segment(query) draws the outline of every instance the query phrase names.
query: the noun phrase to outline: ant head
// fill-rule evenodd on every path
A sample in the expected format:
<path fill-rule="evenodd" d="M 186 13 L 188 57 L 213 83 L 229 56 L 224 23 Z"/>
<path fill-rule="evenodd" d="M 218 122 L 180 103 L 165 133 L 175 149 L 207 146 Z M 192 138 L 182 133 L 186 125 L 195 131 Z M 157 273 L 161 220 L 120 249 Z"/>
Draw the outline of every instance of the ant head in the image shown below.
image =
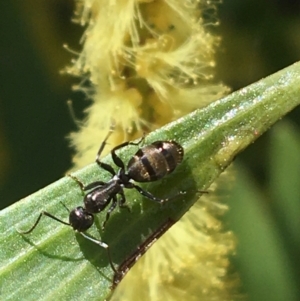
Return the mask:
<path fill-rule="evenodd" d="M 86 211 L 83 207 L 76 207 L 76 208 L 71 211 L 70 210 L 69 221 L 70 225 L 74 228 L 73 229 L 79 232 L 83 232 L 90 228 L 93 225 L 94 221 L 94 216 Z"/>

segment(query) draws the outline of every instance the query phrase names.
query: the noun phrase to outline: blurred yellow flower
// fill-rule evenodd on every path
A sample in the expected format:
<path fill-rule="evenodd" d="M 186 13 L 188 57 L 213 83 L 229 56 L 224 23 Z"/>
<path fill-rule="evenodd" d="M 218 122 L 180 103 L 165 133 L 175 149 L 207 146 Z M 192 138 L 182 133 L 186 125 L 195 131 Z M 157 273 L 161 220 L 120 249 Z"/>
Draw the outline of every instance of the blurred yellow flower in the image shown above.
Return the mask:
<path fill-rule="evenodd" d="M 212 82 L 215 49 L 220 39 L 208 32 L 207 28 L 213 21 L 214 15 L 210 16 L 209 21 L 204 19 L 208 10 L 214 11 L 217 1 L 145 0 L 77 0 L 77 21 L 88 26 L 82 39 L 83 48 L 72 66 L 67 69 L 69 73 L 84 78 L 77 89 L 84 91 L 88 97 L 92 99 L 93 103 L 86 111 L 86 118 L 79 132 L 71 133 L 71 141 L 76 150 L 74 159 L 75 169 L 90 163 L 97 150 L 99 142 L 106 133 L 113 118 L 116 124 L 118 133 L 112 138 L 111 145 L 116 145 L 122 141 L 136 138 L 147 132 L 159 127 L 197 108 L 202 107 L 224 95 L 228 90 L 224 85 Z"/>

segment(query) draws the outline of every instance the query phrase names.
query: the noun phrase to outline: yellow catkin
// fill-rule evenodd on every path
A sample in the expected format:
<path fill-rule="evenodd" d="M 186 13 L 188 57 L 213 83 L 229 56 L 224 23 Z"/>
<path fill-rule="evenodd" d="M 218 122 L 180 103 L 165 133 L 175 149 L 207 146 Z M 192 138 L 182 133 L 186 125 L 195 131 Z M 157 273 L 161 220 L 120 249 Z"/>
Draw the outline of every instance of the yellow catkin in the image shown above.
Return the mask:
<path fill-rule="evenodd" d="M 118 134 L 110 140 L 111 146 L 124 140 L 136 138 L 144 133 L 159 127 L 197 108 L 202 107 L 224 95 L 228 89 L 220 83 L 213 82 L 214 56 L 216 47 L 219 43 L 220 38 L 211 34 L 207 29 L 207 25 L 212 22 L 214 15 L 208 20 L 203 18 L 208 10 L 215 10 L 216 1 L 168 0 L 78 0 L 76 18 L 79 23 L 86 26 L 86 30 L 82 39 L 83 49 L 67 72 L 85 78 L 77 88 L 85 92 L 93 102 L 86 112 L 86 118 L 79 131 L 71 134 L 71 142 L 76 151 L 74 158 L 74 168 L 79 168 L 92 161 L 101 140 L 105 135 L 112 120 L 116 123 Z M 85 85 L 87 81 L 91 82 L 89 86 Z"/>
<path fill-rule="evenodd" d="M 182 116 L 219 98 L 227 92 L 228 88 L 221 84 L 213 81 L 214 55 L 220 39 L 208 31 L 209 26 L 217 23 L 213 14 L 208 17 L 207 11 L 214 12 L 219 1 L 190 0 L 77 0 L 76 21 L 86 27 L 82 42 L 82 51 L 67 70 L 70 74 L 83 77 L 77 88 L 85 92 L 92 102 L 86 113 L 86 117 L 80 126 L 80 131 L 70 134 L 71 144 L 77 150 L 73 160 L 75 169 L 92 162 L 95 155 L 112 122 L 116 124 L 116 131 L 112 136 L 106 151 L 125 140 L 131 140 Z M 112 300 L 154 300 L 231 300 L 232 287 L 227 274 L 228 264 L 228 255 L 233 252 L 235 243 L 232 233 L 223 231 L 219 221 L 215 216 L 216 211 L 226 211 L 226 206 L 201 198 L 188 214 L 158 241 L 128 274 L 118 287 Z"/>

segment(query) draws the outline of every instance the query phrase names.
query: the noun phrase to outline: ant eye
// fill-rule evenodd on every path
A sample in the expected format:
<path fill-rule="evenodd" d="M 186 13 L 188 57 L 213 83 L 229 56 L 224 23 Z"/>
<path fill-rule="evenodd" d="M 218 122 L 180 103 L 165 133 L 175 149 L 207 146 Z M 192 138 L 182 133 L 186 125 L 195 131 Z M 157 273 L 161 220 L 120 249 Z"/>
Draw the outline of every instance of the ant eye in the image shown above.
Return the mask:
<path fill-rule="evenodd" d="M 69 218 L 69 222 L 73 229 L 78 231 L 81 232 L 85 231 L 90 228 L 93 224 L 94 223 L 94 219 L 93 215 L 89 213 L 82 207 L 78 207 L 76 208 L 70 212 Z"/>

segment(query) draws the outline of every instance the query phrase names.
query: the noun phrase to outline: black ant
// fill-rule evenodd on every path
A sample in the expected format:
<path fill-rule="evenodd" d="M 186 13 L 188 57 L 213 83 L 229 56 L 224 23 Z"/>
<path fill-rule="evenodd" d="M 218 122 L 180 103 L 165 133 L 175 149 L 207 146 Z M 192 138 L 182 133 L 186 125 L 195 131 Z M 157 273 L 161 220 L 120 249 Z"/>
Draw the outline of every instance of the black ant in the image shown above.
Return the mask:
<path fill-rule="evenodd" d="M 110 165 L 99 160 L 100 156 L 113 129 L 111 128 L 104 140 L 101 144 L 96 157 L 96 163 L 102 168 L 110 173 L 112 177 L 108 182 L 98 181 L 93 182 L 85 186 L 81 181 L 74 176 L 68 175 L 77 182 L 83 192 L 89 190 L 91 191 L 84 196 L 84 206 L 77 207 L 71 211 L 63 204 L 65 208 L 69 211 L 69 221 L 68 223 L 60 219 L 45 211 L 42 211 L 34 224 L 29 230 L 20 232 L 22 234 L 27 234 L 31 232 L 35 229 L 43 215 L 51 218 L 65 225 L 70 226 L 77 232 L 79 232 L 82 236 L 106 249 L 108 253 L 109 262 L 114 272 L 118 275 L 118 272 L 113 265 L 108 245 L 100 240 L 97 240 L 83 233 L 93 225 L 94 221 L 94 214 L 101 212 L 111 203 L 111 205 L 107 211 L 106 215 L 106 219 L 103 225 L 103 229 L 112 212 L 119 202 L 119 207 L 126 207 L 126 200 L 124 192 L 124 188 L 130 189 L 134 188 L 142 195 L 151 200 L 159 203 L 163 203 L 171 199 L 170 198 L 162 199 L 155 196 L 132 182 L 132 181 L 141 182 L 150 182 L 158 180 L 171 173 L 183 159 L 184 151 L 182 147 L 176 141 L 156 141 L 139 149 L 133 157 L 129 160 L 126 170 L 124 163 L 116 153 L 117 150 L 129 145 L 138 145 L 145 140 L 144 135 L 137 143 L 133 142 L 125 142 L 115 147 L 111 150 L 111 154 L 113 161 L 118 168 L 119 166 L 119 171 L 115 172 L 114 168 Z M 183 193 L 182 192 L 172 197 L 173 198 Z M 121 195 L 119 201 L 117 195 Z"/>
<path fill-rule="evenodd" d="M 124 163 L 116 153 L 117 150 L 129 145 L 138 145 L 145 140 L 144 135 L 137 143 L 133 142 L 125 142 L 115 147 L 111 151 L 111 155 L 114 163 L 119 169 L 117 173 L 112 166 L 106 163 L 101 162 L 99 158 L 106 144 L 106 142 L 112 132 L 112 129 L 102 143 L 96 157 L 96 163 L 102 168 L 110 173 L 112 177 L 108 182 L 96 181 L 85 186 L 81 181 L 74 176 L 70 175 L 78 184 L 82 191 L 91 190 L 84 196 L 84 208 L 81 207 L 83 215 L 78 217 L 77 223 L 84 223 L 85 215 L 89 216 L 91 214 L 102 212 L 111 202 L 111 205 L 107 211 L 106 215 L 106 219 L 103 224 L 104 228 L 113 210 L 119 205 L 119 207 L 127 207 L 126 200 L 124 192 L 124 188 L 131 189 L 135 189 L 142 195 L 151 200 L 162 204 L 171 198 L 162 199 L 155 196 L 132 182 L 149 182 L 156 181 L 171 173 L 183 159 L 184 150 L 176 141 L 156 141 L 139 149 L 133 157 L 129 161 L 126 169 Z M 182 192 L 172 197 L 173 198 L 183 193 Z M 117 195 L 120 195 L 120 200 L 117 199 Z"/>

